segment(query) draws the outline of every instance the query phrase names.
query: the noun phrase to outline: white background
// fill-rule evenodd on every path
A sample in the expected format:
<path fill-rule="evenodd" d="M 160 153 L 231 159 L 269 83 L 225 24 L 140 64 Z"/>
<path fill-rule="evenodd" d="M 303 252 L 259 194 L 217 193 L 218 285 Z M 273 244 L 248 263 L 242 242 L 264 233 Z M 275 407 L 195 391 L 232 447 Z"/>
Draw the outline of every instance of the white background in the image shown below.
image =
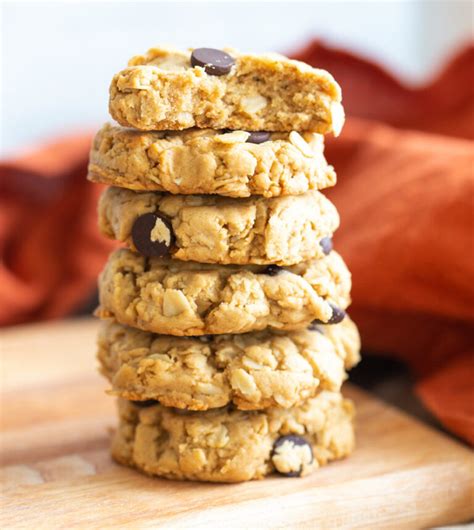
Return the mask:
<path fill-rule="evenodd" d="M 313 37 L 324 39 L 329 44 L 342 46 L 376 60 L 411 84 L 425 81 L 450 54 L 467 41 L 472 31 L 472 4 L 467 0 L 373 1 L 348 1 L 327 0 L 302 2 L 54 2 L 2 2 L 1 25 L 1 153 L 8 156 L 21 148 L 59 133 L 96 128 L 107 119 L 107 90 L 112 75 L 126 65 L 128 58 L 157 44 L 221 47 L 227 45 L 246 51 L 270 51 L 291 52 Z"/>

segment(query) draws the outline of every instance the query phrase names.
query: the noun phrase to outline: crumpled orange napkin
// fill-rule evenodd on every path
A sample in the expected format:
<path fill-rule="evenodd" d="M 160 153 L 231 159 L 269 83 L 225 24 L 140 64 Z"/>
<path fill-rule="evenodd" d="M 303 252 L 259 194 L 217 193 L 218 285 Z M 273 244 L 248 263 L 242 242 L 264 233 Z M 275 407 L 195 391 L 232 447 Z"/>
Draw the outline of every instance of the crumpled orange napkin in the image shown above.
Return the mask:
<path fill-rule="evenodd" d="M 427 407 L 439 417 L 447 427 L 474 443 L 473 343 L 474 259 L 472 243 L 473 154 L 471 141 L 409 131 L 400 131 L 379 123 L 355 119 L 350 120 L 340 142 L 332 142 L 327 156 L 339 169 L 338 185 L 326 193 L 341 212 L 342 224 L 335 237 L 335 241 L 353 275 L 353 304 L 351 314 L 360 327 L 364 349 L 397 356 L 410 364 L 418 377 L 417 391 Z"/>
<path fill-rule="evenodd" d="M 408 89 L 375 64 L 314 42 L 295 56 L 313 65 L 328 69 L 342 85 L 348 121 L 340 139 L 328 140 L 327 156 L 338 172 L 338 185 L 327 192 L 338 208 L 343 221 L 334 241 L 353 272 L 353 305 L 351 313 L 361 328 L 364 350 L 401 358 L 409 363 L 417 377 L 417 391 L 428 408 L 451 430 L 474 444 L 473 351 L 472 347 L 474 282 L 472 234 L 473 157 L 471 140 L 474 134 L 473 49 L 469 48 L 455 59 L 432 84 L 421 89 Z M 100 188 L 85 181 L 90 134 L 67 138 L 12 161 L 0 163 L 0 326 L 67 315 L 95 291 L 97 274 L 114 244 L 97 234 L 95 209 Z"/>
<path fill-rule="evenodd" d="M 344 107 L 347 115 L 379 121 L 400 128 L 424 131 L 451 136 L 474 139 L 474 46 L 470 45 L 456 55 L 431 82 L 419 88 L 408 88 L 380 66 L 341 49 L 331 48 L 314 39 L 303 49 L 293 54 L 293 58 L 301 60 L 314 66 L 328 70 L 342 87 Z"/>
<path fill-rule="evenodd" d="M 74 310 L 94 292 L 97 278 L 108 253 L 113 247 L 113 243 L 108 241 L 98 233 L 96 223 L 96 205 L 101 186 L 88 184 L 85 179 L 91 134 L 71 136 L 26 153 L 16 160 L 0 162 L 0 325 L 8 325 L 63 316 Z"/>
<path fill-rule="evenodd" d="M 473 237 L 474 159 L 474 49 L 471 45 L 454 58 L 431 84 L 417 89 L 407 88 L 380 67 L 344 51 L 331 49 L 315 40 L 293 57 L 330 71 L 341 85 L 348 120 L 340 138 L 327 141 L 327 158 L 337 169 L 338 185 L 326 193 L 339 209 L 343 221 L 334 241 L 353 273 L 353 305 L 350 312 L 360 326 L 364 349 L 401 358 L 411 366 L 417 376 L 416 390 L 426 406 L 451 430 L 474 445 L 474 241 Z"/>

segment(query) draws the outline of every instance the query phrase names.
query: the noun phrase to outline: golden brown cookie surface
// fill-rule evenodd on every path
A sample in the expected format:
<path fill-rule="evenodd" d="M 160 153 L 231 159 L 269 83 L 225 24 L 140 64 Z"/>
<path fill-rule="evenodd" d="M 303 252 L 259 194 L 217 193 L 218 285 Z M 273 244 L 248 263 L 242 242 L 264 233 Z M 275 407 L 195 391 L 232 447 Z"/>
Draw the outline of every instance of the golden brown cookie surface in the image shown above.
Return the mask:
<path fill-rule="evenodd" d="M 107 124 L 96 134 L 91 151 L 88 178 L 93 181 L 129 189 L 151 191 L 167 191 L 174 194 L 214 194 L 232 197 L 247 197 L 251 195 L 259 195 L 270 197 L 301 194 L 314 189 L 323 189 L 334 185 L 336 181 L 334 169 L 326 162 L 323 152 L 323 136 L 313 133 L 268 133 L 268 140 L 258 143 L 251 141 L 251 133 L 243 131 L 226 132 L 207 129 L 193 129 L 181 131 L 156 131 L 144 132 Z"/>
<path fill-rule="evenodd" d="M 270 328 L 284 330 L 293 330 L 305 328 L 313 321 L 336 323 L 341 320 L 350 301 L 351 276 L 341 257 L 334 251 L 323 258 L 281 268 L 273 266 L 225 266 L 156 258 L 146 258 L 127 249 L 121 249 L 112 253 L 99 279 L 99 294 L 100 304 L 98 315 L 104 318 L 114 318 L 120 323 L 155 333 L 181 336 L 232 333 L 242 333 Z"/>
<path fill-rule="evenodd" d="M 112 383 L 111 393 L 130 400 L 157 400 L 164 406 L 197 410 L 221 407 L 232 403 L 239 409 L 255 410 L 271 407 L 292 407 L 315 395 L 321 389 L 339 391 L 346 376 L 345 369 L 349 369 L 358 361 L 360 344 L 357 329 L 348 316 L 340 324 L 321 326 L 316 329 L 288 332 L 265 331 L 238 335 L 209 335 L 201 337 L 177 337 L 153 334 L 114 323 L 105 323 L 98 339 L 98 357 L 103 375 Z M 324 334 L 330 327 L 330 334 Z"/>
<path fill-rule="evenodd" d="M 316 191 L 293 197 L 232 199 L 218 196 L 198 195 L 172 195 L 155 192 L 136 192 L 112 186 L 103 192 L 99 205 L 99 227 L 103 235 L 126 243 L 128 247 L 146 256 L 163 256 L 185 261 L 225 264 L 266 264 L 291 265 L 312 259 L 325 257 L 325 248 L 321 241 L 331 238 L 339 223 L 339 216 L 333 204 L 320 193 Z"/>
<path fill-rule="evenodd" d="M 289 409 L 269 409 L 263 412 L 216 409 L 205 412 L 185 412 L 156 405 L 140 407 L 128 401 L 119 400 L 120 421 L 112 446 L 112 455 L 119 462 L 138 469 L 147 474 L 181 480 L 195 480 L 219 482 L 237 482 L 261 478 L 275 471 L 287 476 L 305 476 L 320 466 L 349 455 L 354 448 L 354 435 L 352 421 L 354 414 L 353 404 L 339 393 L 324 391 L 300 406 Z"/>
<path fill-rule="evenodd" d="M 339 134 L 344 121 L 340 87 L 329 73 L 277 54 L 252 55 L 240 53 L 234 50 L 224 50 L 234 59 L 234 63 L 224 75 L 214 75 L 209 69 L 191 61 L 193 50 L 182 51 L 170 48 L 152 48 L 145 55 L 132 58 L 129 62 L 129 66 L 114 76 L 110 88 L 109 109 L 113 118 L 122 125 L 144 130 L 180 130 L 192 127 L 255 131 L 306 131 Z"/>

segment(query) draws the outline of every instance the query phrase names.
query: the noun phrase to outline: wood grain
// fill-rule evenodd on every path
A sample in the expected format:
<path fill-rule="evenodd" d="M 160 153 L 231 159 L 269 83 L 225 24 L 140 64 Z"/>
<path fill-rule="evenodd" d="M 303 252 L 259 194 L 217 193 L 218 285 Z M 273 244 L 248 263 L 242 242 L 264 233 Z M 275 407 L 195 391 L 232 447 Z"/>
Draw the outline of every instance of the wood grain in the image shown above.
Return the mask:
<path fill-rule="evenodd" d="M 109 433 L 115 422 L 113 400 L 105 395 L 105 384 L 95 371 L 95 336 L 97 323 L 87 319 L 13 328 L 1 331 L 1 424 L 0 471 L 2 490 L 0 519 L 3 528 L 158 528 L 420 528 L 465 521 L 474 518 L 472 454 L 467 448 L 353 387 L 346 385 L 346 393 L 355 400 L 358 408 L 357 427 L 358 447 L 352 458 L 328 466 L 303 479 L 270 478 L 264 481 L 233 485 L 182 483 L 148 478 L 113 463 L 108 454 Z"/>

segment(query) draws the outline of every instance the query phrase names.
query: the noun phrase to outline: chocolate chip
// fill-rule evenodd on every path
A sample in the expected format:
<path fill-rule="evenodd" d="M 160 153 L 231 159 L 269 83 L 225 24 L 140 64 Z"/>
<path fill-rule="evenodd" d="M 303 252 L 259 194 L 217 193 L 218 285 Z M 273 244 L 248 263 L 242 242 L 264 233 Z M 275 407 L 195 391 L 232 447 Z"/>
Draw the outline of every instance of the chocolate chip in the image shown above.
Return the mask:
<path fill-rule="evenodd" d="M 246 143 L 260 144 L 265 142 L 269 140 L 270 138 L 270 132 L 260 131 L 245 131 L 243 132 L 248 132 L 249 136 L 246 141 Z M 222 129 L 220 134 L 225 134 L 235 132 L 234 130 L 228 129 Z"/>
<path fill-rule="evenodd" d="M 182 409 L 173 407 L 169 407 L 169 410 L 175 414 L 181 416 L 185 416 L 192 415 L 192 414 L 197 411 L 194 411 L 186 409 Z"/>
<path fill-rule="evenodd" d="M 271 276 L 275 276 L 279 274 L 283 269 L 283 268 L 277 265 L 273 265 L 273 264 L 268 266 L 260 273 L 265 274 Z"/>
<path fill-rule="evenodd" d="M 159 403 L 157 400 L 149 399 L 151 400 L 146 400 L 142 401 L 136 400 L 138 401 L 132 400 L 131 403 L 140 408 L 145 408 L 153 406 Z"/>
<path fill-rule="evenodd" d="M 271 458 L 277 472 L 287 477 L 297 477 L 301 476 L 305 465 L 310 465 L 313 461 L 313 453 L 311 445 L 307 440 L 302 437 L 294 435 L 287 435 L 279 438 L 274 442 Z M 288 471 L 285 465 L 285 454 L 291 453 L 296 451 L 301 460 L 299 468 L 292 471 Z M 302 452 L 300 448 L 307 448 L 308 450 Z M 291 460 L 295 459 L 293 454 L 291 459 Z"/>
<path fill-rule="evenodd" d="M 340 308 L 329 302 L 330 307 L 331 305 L 332 311 L 332 315 L 328 321 L 324 323 L 321 319 L 316 319 L 312 321 L 311 325 L 316 324 L 335 324 L 339 323 L 345 318 L 346 314 L 345 310 Z"/>
<path fill-rule="evenodd" d="M 346 314 L 345 310 L 334 305 L 330 303 L 330 305 L 333 311 L 333 313 L 327 324 L 336 324 L 341 322 L 345 319 Z"/>
<path fill-rule="evenodd" d="M 212 341 L 213 337 L 213 335 L 202 335 L 197 337 L 201 342 L 206 343 L 210 343 Z"/>
<path fill-rule="evenodd" d="M 132 229 L 132 240 L 138 252 L 143 255 L 149 257 L 162 257 L 168 255 L 174 242 L 174 236 L 171 223 L 167 218 L 157 213 L 146 213 L 135 220 Z"/>
<path fill-rule="evenodd" d="M 269 140 L 270 138 L 270 134 L 269 132 L 259 131 L 254 131 L 256 132 L 252 132 L 248 133 L 250 134 L 247 140 L 246 141 L 247 143 L 260 144 L 265 142 Z"/>
<path fill-rule="evenodd" d="M 327 255 L 332 251 L 333 247 L 333 243 L 332 238 L 328 236 L 321 239 L 319 243 L 322 249 L 324 254 Z"/>
<path fill-rule="evenodd" d="M 322 329 L 320 324 L 316 321 L 312 321 L 314 322 L 311 322 L 307 329 L 311 331 L 314 331 L 324 334 L 323 329 Z"/>
<path fill-rule="evenodd" d="M 191 55 L 191 64 L 193 67 L 198 66 L 204 68 L 206 73 L 210 75 L 219 76 L 228 74 L 235 63 L 235 60 L 227 53 L 217 49 L 209 48 L 196 48 Z"/>

